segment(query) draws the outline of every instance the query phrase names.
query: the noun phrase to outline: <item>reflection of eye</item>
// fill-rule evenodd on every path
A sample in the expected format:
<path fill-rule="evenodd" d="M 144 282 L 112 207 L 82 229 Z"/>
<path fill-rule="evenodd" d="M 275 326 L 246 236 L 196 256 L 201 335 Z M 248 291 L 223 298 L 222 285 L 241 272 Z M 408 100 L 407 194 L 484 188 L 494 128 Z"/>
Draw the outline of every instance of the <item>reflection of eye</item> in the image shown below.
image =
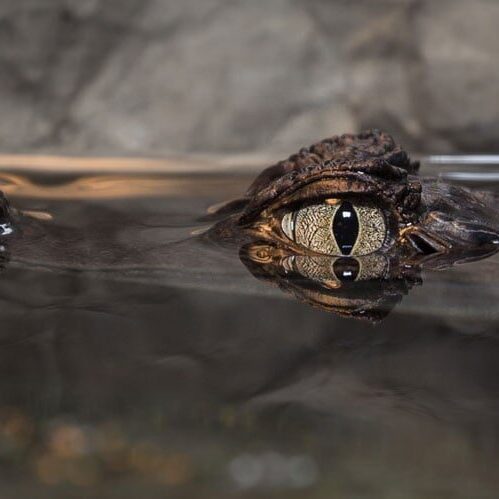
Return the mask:
<path fill-rule="evenodd" d="M 354 258 L 350 258 L 340 257 L 334 262 L 332 267 L 334 274 L 339 281 L 355 281 L 359 275 L 360 267 L 359 261 Z"/>
<path fill-rule="evenodd" d="M 289 239 L 302 246 L 316 252 L 331 255 L 357 256 L 370 254 L 379 249 L 384 243 L 387 229 L 383 212 L 378 208 L 368 203 L 333 200 L 321 204 L 311 205 L 286 214 L 283 218 L 281 224 L 283 231 Z"/>
<path fill-rule="evenodd" d="M 292 256 L 285 260 L 284 266 L 313 281 L 330 283 L 336 281 L 338 284 L 350 281 L 366 281 L 383 279 L 388 271 L 388 261 L 384 256 L 379 254 L 355 258 L 347 257 L 332 258 L 323 256 Z"/>

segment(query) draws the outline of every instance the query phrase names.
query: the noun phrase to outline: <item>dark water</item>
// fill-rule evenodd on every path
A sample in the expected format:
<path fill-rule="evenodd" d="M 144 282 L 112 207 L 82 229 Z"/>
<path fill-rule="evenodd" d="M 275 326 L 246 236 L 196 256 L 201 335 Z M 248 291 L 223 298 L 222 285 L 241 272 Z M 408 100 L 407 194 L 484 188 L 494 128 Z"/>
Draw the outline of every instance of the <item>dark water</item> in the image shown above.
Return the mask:
<path fill-rule="evenodd" d="M 495 498 L 499 496 L 499 257 L 423 275 L 424 285 L 414 287 L 393 312 L 380 324 L 344 319 L 303 305 L 251 276 L 234 252 L 195 238 L 211 225 L 203 219 L 209 206 L 242 193 L 253 175 L 225 175 L 212 173 L 183 175 L 1 175 L 0 183 L 15 208 L 37 212 L 23 239 L 5 248 L 5 267 L 0 276 L 0 497 L 74 498 L 203 497 Z"/>

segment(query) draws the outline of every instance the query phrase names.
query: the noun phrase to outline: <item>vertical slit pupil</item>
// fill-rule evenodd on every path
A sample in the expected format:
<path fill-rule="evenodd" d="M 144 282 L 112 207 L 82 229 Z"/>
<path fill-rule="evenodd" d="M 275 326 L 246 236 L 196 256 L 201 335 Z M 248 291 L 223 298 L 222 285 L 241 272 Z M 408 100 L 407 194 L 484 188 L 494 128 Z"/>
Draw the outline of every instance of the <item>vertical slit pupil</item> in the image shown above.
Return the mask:
<path fill-rule="evenodd" d="M 360 270 L 360 266 L 358 260 L 354 258 L 348 257 L 341 257 L 336 260 L 333 265 L 333 271 L 337 278 L 342 282 L 351 281 L 355 281 L 358 276 Z"/>
<path fill-rule="evenodd" d="M 351 202 L 345 201 L 339 207 L 334 217 L 332 225 L 332 231 L 338 246 L 343 255 L 350 255 L 357 239 L 359 232 L 359 224 L 357 215 Z"/>

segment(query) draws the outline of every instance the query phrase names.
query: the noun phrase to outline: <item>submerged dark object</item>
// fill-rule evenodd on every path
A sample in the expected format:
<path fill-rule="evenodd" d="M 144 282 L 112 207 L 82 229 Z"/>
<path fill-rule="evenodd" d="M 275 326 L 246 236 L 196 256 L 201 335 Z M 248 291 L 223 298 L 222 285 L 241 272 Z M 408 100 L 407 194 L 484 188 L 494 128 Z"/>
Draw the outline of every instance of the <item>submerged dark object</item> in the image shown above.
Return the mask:
<path fill-rule="evenodd" d="M 489 256 L 499 249 L 498 214 L 485 195 L 417 176 L 419 164 L 412 161 L 388 134 L 375 130 L 356 135 L 347 134 L 326 139 L 264 170 L 251 185 L 244 198 L 231 204 L 239 209 L 212 229 L 213 237 L 227 241 L 240 241 L 240 258 L 256 277 L 274 283 L 303 301 L 344 316 L 364 317 L 373 320 L 382 318 L 420 278 L 421 269 L 439 269 Z"/>
<path fill-rule="evenodd" d="M 12 225 L 12 219 L 9 204 L 7 200 L 2 192 L 0 192 L 0 236 L 3 236 L 11 234 L 13 230 Z"/>

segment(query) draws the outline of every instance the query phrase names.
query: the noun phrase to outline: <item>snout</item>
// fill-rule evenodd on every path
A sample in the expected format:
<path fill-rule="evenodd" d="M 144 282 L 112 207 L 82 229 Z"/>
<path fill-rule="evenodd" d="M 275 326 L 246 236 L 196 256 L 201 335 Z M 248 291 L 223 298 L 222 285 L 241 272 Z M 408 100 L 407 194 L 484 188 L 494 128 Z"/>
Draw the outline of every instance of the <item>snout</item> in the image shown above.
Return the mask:
<path fill-rule="evenodd" d="M 457 261 L 477 258 L 491 254 L 499 249 L 499 210 L 496 206 L 491 196 L 464 188 L 447 184 L 437 183 L 428 181 L 423 183 L 422 205 L 424 209 L 418 224 L 408 229 L 404 237 L 419 255 L 449 255 L 449 259 Z"/>
<path fill-rule="evenodd" d="M 499 250 L 499 228 L 496 220 L 492 217 L 488 220 L 483 220 L 483 216 L 478 222 L 475 217 L 459 216 L 452 217 L 445 213 L 433 211 L 428 213 L 420 225 L 406 235 L 406 239 L 417 252 L 423 255 L 441 254 L 469 256 L 471 258 L 492 253 Z"/>

